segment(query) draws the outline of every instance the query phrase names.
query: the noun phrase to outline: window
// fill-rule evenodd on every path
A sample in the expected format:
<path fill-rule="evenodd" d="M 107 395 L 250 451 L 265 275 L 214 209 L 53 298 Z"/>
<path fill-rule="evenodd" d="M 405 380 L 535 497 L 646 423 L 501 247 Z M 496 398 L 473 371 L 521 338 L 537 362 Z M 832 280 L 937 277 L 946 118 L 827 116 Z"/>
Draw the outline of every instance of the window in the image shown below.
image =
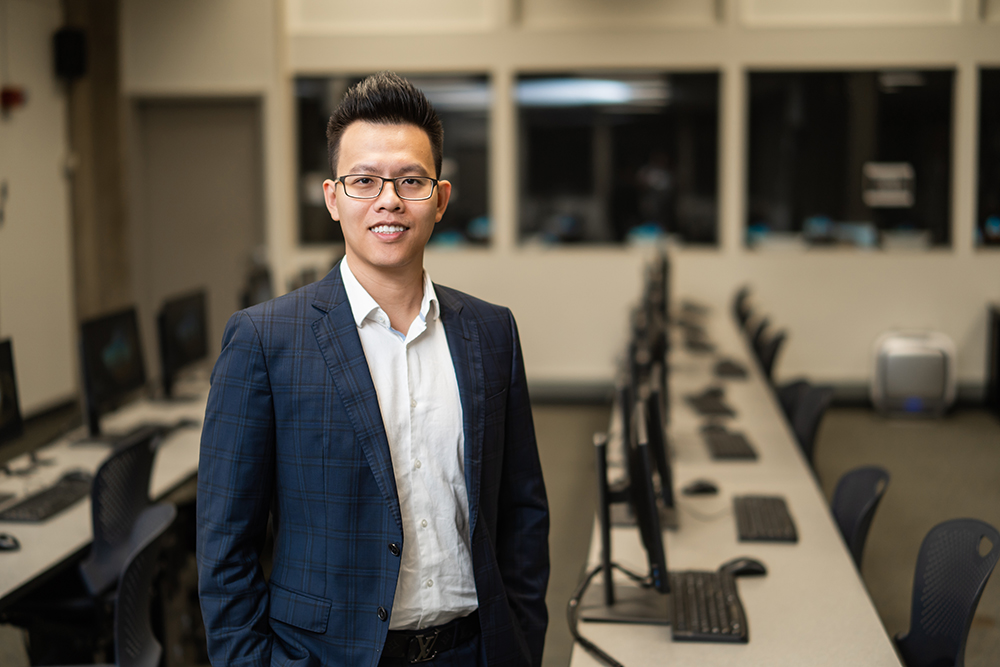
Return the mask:
<path fill-rule="evenodd" d="M 811 244 L 845 244 L 866 247 L 903 245 L 913 247 L 950 244 L 953 71 L 894 70 L 890 71 L 750 73 L 749 80 L 750 106 L 748 192 L 748 244 L 765 244 L 790 235 Z"/>
<path fill-rule="evenodd" d="M 436 227 L 430 243 L 441 245 L 488 244 L 490 237 L 490 220 L 488 216 L 488 131 L 491 94 L 486 77 L 408 76 L 409 80 L 423 91 L 438 112 L 444 128 L 444 148 L 441 178 L 453 183 L 452 196 L 446 213 Z M 301 243 L 327 243 L 344 242 L 339 224 L 331 219 L 323 199 L 322 182 L 331 176 L 327 155 L 325 131 L 330 116 L 350 86 L 364 77 L 337 76 L 321 78 L 300 78 L 295 82 L 298 119 L 299 230 Z"/>
<path fill-rule="evenodd" d="M 536 75 L 519 77 L 516 93 L 520 119 L 519 146 L 520 234 L 522 242 L 543 244 L 636 242 L 667 237 L 688 244 L 715 244 L 717 236 L 718 108 L 718 73 L 676 73 L 606 74 Z"/>
<path fill-rule="evenodd" d="M 977 245 L 1000 245 L 1000 69 L 983 69 L 980 73 L 979 164 L 978 187 Z"/>

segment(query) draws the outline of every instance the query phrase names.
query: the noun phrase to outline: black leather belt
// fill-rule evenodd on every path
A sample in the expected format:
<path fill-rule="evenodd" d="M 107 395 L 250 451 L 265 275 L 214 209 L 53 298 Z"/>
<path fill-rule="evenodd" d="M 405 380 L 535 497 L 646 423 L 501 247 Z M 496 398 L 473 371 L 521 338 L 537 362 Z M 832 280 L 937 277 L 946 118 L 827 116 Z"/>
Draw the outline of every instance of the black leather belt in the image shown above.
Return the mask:
<path fill-rule="evenodd" d="M 465 643 L 477 635 L 480 631 L 478 611 L 474 611 L 469 615 L 442 625 L 420 630 L 388 631 L 382 657 L 407 660 L 410 664 L 430 661 L 440 653 Z"/>

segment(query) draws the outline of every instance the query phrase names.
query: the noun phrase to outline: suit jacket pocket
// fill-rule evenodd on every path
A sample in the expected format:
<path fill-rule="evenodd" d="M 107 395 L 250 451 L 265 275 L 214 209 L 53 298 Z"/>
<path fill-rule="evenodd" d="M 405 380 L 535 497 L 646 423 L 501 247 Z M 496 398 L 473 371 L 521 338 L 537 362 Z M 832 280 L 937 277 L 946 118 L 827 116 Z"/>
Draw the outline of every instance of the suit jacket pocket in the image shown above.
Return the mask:
<path fill-rule="evenodd" d="M 330 601 L 322 598 L 288 589 L 272 582 L 270 586 L 270 618 L 314 633 L 324 633 L 327 627 L 331 606 Z"/>

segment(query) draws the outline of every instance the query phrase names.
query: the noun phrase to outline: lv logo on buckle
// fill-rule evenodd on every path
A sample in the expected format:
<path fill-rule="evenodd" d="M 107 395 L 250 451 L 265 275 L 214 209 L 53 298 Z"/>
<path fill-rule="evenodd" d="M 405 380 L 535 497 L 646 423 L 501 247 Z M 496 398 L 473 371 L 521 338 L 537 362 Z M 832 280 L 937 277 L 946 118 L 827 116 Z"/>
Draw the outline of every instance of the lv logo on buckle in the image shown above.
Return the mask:
<path fill-rule="evenodd" d="M 427 635 L 418 635 L 411 638 L 408 651 L 408 659 L 411 664 L 429 661 L 436 657 L 437 652 L 434 648 L 439 633 L 436 630 L 433 634 Z"/>

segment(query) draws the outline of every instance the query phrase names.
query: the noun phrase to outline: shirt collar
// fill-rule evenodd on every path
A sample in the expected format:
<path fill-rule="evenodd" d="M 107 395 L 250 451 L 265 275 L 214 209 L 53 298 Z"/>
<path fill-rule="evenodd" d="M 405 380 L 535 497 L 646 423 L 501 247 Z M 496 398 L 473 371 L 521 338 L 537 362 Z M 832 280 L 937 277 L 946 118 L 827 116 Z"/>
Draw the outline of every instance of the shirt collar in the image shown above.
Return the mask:
<path fill-rule="evenodd" d="M 356 325 L 360 328 L 369 317 L 375 312 L 381 312 L 381 308 L 360 283 L 351 270 L 345 256 L 340 263 L 341 276 Z M 419 316 L 424 321 L 438 319 L 440 312 L 440 307 L 433 284 L 427 271 L 423 270 L 423 293 Z"/>

